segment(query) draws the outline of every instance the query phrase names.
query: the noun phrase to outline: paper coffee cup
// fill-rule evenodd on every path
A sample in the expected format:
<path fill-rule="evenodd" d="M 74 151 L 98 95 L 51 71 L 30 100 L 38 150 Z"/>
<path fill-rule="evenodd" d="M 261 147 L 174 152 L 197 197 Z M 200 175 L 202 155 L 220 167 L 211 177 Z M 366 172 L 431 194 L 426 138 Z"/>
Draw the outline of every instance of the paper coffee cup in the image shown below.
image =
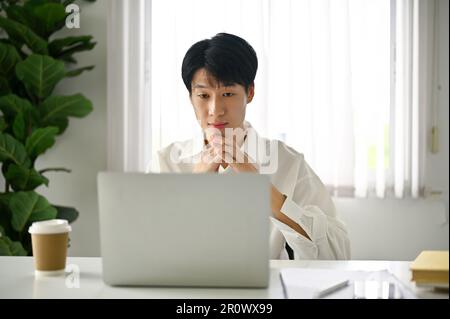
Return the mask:
<path fill-rule="evenodd" d="M 41 275 L 56 275 L 64 273 L 66 263 L 68 240 L 68 235 L 71 230 L 71 227 L 66 220 L 54 219 L 40 222 L 34 222 L 29 229 L 32 239 L 32 248 L 36 274 Z"/>

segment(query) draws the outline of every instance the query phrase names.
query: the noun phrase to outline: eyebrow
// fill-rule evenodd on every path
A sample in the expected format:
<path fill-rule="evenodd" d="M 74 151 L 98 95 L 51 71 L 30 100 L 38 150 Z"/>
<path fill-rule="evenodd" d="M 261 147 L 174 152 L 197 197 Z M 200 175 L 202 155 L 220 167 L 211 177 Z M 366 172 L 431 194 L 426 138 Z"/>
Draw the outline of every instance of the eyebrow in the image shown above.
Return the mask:
<path fill-rule="evenodd" d="M 199 88 L 210 88 L 210 86 L 208 85 L 203 84 L 199 83 L 201 84 L 194 84 L 193 87 L 194 89 Z M 224 84 L 223 87 L 227 88 L 231 87 L 235 87 L 237 85 L 234 83 L 227 83 L 229 84 Z"/>

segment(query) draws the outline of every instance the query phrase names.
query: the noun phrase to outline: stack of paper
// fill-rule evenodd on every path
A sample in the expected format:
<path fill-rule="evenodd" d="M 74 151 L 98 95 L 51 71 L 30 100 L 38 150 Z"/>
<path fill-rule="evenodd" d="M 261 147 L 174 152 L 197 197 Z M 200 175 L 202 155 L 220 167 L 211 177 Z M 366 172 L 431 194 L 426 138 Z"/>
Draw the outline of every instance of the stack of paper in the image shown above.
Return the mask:
<path fill-rule="evenodd" d="M 410 266 L 412 273 L 412 280 L 415 281 L 417 286 L 431 286 L 445 288 L 449 287 L 449 251 L 422 251 Z"/>
<path fill-rule="evenodd" d="M 349 270 L 327 269 L 293 268 L 285 268 L 280 270 L 281 282 L 283 286 L 285 297 L 289 299 L 302 299 L 325 298 L 340 299 L 363 298 L 371 299 L 404 298 L 416 298 L 414 294 L 410 291 L 394 276 L 386 270 L 370 271 Z"/>
<path fill-rule="evenodd" d="M 302 299 L 306 299 L 321 298 L 321 297 L 345 287 L 348 283 L 350 278 L 348 272 L 326 269 L 311 269 L 291 268 L 281 269 L 280 273 L 283 285 L 287 298 Z"/>

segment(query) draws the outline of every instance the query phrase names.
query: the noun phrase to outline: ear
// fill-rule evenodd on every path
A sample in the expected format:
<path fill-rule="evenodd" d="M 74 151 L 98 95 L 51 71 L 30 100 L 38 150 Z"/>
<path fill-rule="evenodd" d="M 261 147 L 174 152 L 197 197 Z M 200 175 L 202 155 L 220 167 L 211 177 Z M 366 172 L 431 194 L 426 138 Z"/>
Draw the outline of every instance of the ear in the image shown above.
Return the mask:
<path fill-rule="evenodd" d="M 252 83 L 249 87 L 247 97 L 247 104 L 251 102 L 253 100 L 254 94 L 254 83 Z"/>

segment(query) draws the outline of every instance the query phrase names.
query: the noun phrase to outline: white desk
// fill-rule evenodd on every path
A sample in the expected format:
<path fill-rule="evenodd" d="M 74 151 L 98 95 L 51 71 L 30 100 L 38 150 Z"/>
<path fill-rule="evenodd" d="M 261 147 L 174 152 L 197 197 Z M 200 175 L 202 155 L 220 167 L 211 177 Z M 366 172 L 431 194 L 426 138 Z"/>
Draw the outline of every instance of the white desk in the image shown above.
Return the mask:
<path fill-rule="evenodd" d="M 5 298 L 169 298 L 180 299 L 211 298 L 226 299 L 230 298 L 245 299 L 284 298 L 278 270 L 285 267 L 321 268 L 347 270 L 360 270 L 373 271 L 386 269 L 392 273 L 421 298 L 449 298 L 448 293 L 438 293 L 428 289 L 415 287 L 414 283 L 410 282 L 409 262 L 375 261 L 304 261 L 270 260 L 271 273 L 269 289 L 230 289 L 192 288 L 112 287 L 104 284 L 101 275 L 101 259 L 90 257 L 85 258 L 75 257 L 68 257 L 67 265 L 77 265 L 80 271 L 79 282 L 79 288 L 69 288 L 77 282 L 69 280 L 75 276 L 47 277 L 35 278 L 32 257 L 0 257 L 0 299 Z M 332 294 L 327 297 L 333 298 Z"/>

